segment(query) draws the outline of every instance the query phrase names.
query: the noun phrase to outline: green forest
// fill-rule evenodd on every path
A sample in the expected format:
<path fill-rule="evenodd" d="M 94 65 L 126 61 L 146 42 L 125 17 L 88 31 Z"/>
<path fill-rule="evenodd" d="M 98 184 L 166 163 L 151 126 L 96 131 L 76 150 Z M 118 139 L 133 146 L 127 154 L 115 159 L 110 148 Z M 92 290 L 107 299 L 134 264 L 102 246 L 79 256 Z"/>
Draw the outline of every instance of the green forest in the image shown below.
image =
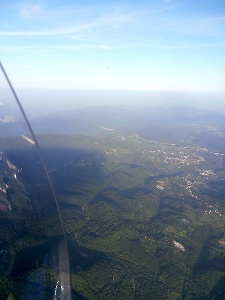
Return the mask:
<path fill-rule="evenodd" d="M 225 287 L 225 199 L 223 154 L 215 154 L 214 149 L 206 148 L 200 145 L 180 143 L 172 144 L 146 140 L 135 134 L 125 136 L 113 133 L 107 137 L 94 137 L 71 135 L 43 135 L 38 138 L 56 193 L 67 237 L 70 262 L 73 299 L 224 299 Z M 0 174 L 1 176 L 0 221 L 2 225 L 1 236 L 8 245 L 13 244 L 13 250 L 8 246 L 13 271 L 9 274 L 3 274 L 0 281 L 1 299 L 12 293 L 16 299 L 23 292 L 20 284 L 36 270 L 40 282 L 47 280 L 45 294 L 47 300 L 56 275 L 50 270 L 43 274 L 43 255 L 49 244 L 57 240 L 61 231 L 58 217 L 38 155 L 32 145 L 19 137 L 0 140 L 2 155 Z M 39 253 L 39 257 L 34 255 L 33 248 Z"/>

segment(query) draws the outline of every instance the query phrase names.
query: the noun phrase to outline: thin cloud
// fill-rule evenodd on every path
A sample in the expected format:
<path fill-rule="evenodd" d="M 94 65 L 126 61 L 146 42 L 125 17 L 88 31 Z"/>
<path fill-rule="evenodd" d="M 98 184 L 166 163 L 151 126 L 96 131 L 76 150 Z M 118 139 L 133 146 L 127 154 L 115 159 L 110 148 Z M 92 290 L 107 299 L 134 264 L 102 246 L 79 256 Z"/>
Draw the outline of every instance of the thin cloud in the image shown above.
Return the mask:
<path fill-rule="evenodd" d="M 210 48 L 214 49 L 218 49 L 225 48 L 225 43 L 219 43 L 214 42 L 210 43 L 203 43 L 205 42 L 199 43 L 195 43 L 190 41 L 189 44 L 177 44 L 176 42 L 172 43 L 169 40 L 167 43 L 167 41 L 163 43 L 157 40 L 151 41 L 147 41 L 143 42 L 142 40 L 134 39 L 133 43 L 132 40 L 128 43 L 126 43 L 118 45 L 111 46 L 111 48 L 118 49 L 136 49 L 140 47 L 140 43 L 143 49 L 159 49 L 166 50 L 166 49 L 170 50 L 174 49 L 174 50 L 178 49 L 182 50 L 183 49 L 210 49 Z"/>
<path fill-rule="evenodd" d="M 38 4 L 28 4 L 22 3 L 24 4 L 20 4 L 20 16 L 25 19 L 31 19 L 35 16 L 37 16 L 37 15 L 41 10 L 41 6 Z"/>
<path fill-rule="evenodd" d="M 0 36 L 17 36 L 26 37 L 49 36 L 58 36 L 75 34 L 89 31 L 89 32 L 97 28 L 105 28 L 107 27 L 112 29 L 114 28 L 116 29 L 126 24 L 132 23 L 137 25 L 142 20 L 144 16 L 156 15 L 168 10 L 173 6 L 167 6 L 159 9 L 126 12 L 117 8 L 114 12 L 97 16 L 93 20 L 88 22 L 84 22 L 78 14 L 78 20 L 76 24 L 71 23 L 66 26 L 54 26 L 54 29 L 49 28 L 47 29 L 31 31 L 27 30 L 4 30 L 0 31 Z M 48 16 L 48 11 L 42 11 L 40 5 L 23 5 L 23 9 L 21 10 L 20 15 L 25 19 L 30 19 L 38 14 L 36 13 L 39 12 L 41 16 Z M 57 24 L 64 23 L 62 24 L 69 23 L 68 19 L 74 19 L 74 14 L 71 14 L 74 8 L 69 11 L 62 13 L 61 9 L 53 12 L 49 12 L 49 15 L 55 13 L 53 23 L 57 21 Z M 76 13 L 77 16 L 77 10 Z"/>
<path fill-rule="evenodd" d="M 132 15 L 118 15 L 112 14 L 114 15 L 107 15 L 88 23 L 85 23 L 77 25 L 71 25 L 66 27 L 62 27 L 57 29 L 50 30 L 36 31 L 0 31 L 0 36 L 22 36 L 26 37 L 39 36 L 53 36 L 68 35 L 78 33 L 84 31 L 91 30 L 95 28 L 121 24 L 129 22 L 133 21 L 132 20 Z"/>
<path fill-rule="evenodd" d="M 16 52 L 20 51 L 20 53 L 28 53 L 26 52 L 32 53 L 41 54 L 54 52 L 60 50 L 76 51 L 94 49 L 104 50 L 108 50 L 112 48 L 111 46 L 104 44 L 90 43 L 86 43 L 88 44 L 68 45 L 61 45 L 41 46 L 22 46 L 18 48 L 17 46 L 13 47 L 14 46 L 5 46 L 4 48 L 0 48 L 0 53 L 3 52 Z"/>
<path fill-rule="evenodd" d="M 96 29 L 104 28 L 117 29 L 127 24 L 134 25 L 137 31 L 140 27 L 144 28 L 148 32 L 169 32 L 189 34 L 200 35 L 215 35 L 224 34 L 225 16 L 195 18 L 193 17 L 178 19 L 172 19 L 165 16 L 163 18 L 153 15 L 150 19 L 149 16 L 153 12 L 138 12 L 140 13 L 128 14 L 116 14 L 106 15 L 90 22 L 77 24 L 69 24 L 69 25 L 52 29 L 39 30 L 35 31 L 23 31 L 19 30 L 9 31 L 0 31 L 0 36 L 34 37 L 41 36 L 58 36 L 78 34 L 86 32 L 87 34 Z"/>
<path fill-rule="evenodd" d="M 209 44 L 202 43 L 196 44 L 192 43 L 194 44 L 185 44 L 175 45 L 177 44 L 171 45 L 167 45 L 161 46 L 159 45 L 152 48 L 165 49 L 198 49 L 215 48 L 225 48 L 225 43 L 207 43 Z"/>
<path fill-rule="evenodd" d="M 125 41 L 125 42 L 118 45 L 112 44 L 113 45 L 99 44 L 92 43 L 77 45 L 62 45 L 40 46 L 30 46 L 24 47 L 26 46 L 20 48 L 21 53 L 27 53 L 40 54 L 38 55 L 52 53 L 63 50 L 68 51 L 78 51 L 96 49 L 102 50 L 119 49 L 134 49 L 139 48 L 140 45 L 134 39 L 134 43 L 129 43 Z M 192 50 L 197 49 L 208 49 L 225 48 L 225 43 L 199 43 L 179 44 L 173 43 L 175 44 L 167 43 L 163 44 L 157 41 L 148 42 L 142 43 L 142 48 L 149 49 L 175 50 L 178 49 L 182 50 L 188 49 Z M 13 49 L 13 46 L 11 46 L 7 49 L 5 46 L 4 49 L 0 49 L 0 53 L 5 51 L 18 52 L 18 48 Z"/>
<path fill-rule="evenodd" d="M 225 16 L 210 17 L 192 17 L 194 16 L 179 18 L 181 17 L 172 18 L 168 16 L 161 17 L 160 15 L 155 17 L 145 19 L 145 22 L 140 23 L 142 27 L 142 34 L 147 34 L 151 33 L 160 34 L 166 33 L 165 34 L 171 33 L 169 34 L 176 34 L 190 36 L 196 36 L 215 37 L 225 35 Z"/>

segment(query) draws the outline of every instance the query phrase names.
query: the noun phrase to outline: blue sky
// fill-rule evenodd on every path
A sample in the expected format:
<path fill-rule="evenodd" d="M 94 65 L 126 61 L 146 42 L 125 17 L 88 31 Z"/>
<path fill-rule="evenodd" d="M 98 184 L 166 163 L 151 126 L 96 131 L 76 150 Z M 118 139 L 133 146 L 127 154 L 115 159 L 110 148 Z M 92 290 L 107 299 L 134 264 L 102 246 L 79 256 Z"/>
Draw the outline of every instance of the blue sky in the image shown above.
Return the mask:
<path fill-rule="evenodd" d="M 108 1 L 86 0 L 82 1 L 56 0 L 25 1 L 1 0 L 0 5 L 0 57 L 15 87 L 94 89 L 108 89 L 139 90 L 205 92 L 209 91 L 218 92 L 225 91 L 225 0 L 190 0 L 182 1 L 176 0 Z"/>

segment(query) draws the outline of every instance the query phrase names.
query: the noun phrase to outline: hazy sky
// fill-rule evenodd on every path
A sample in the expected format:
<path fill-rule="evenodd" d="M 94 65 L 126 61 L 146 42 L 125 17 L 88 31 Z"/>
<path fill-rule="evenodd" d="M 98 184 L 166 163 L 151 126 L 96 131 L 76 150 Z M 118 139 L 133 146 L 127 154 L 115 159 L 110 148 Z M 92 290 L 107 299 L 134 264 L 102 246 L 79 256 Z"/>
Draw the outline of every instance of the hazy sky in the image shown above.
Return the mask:
<path fill-rule="evenodd" d="M 225 91 L 225 0 L 151 0 L 108 1 L 86 0 L 79 1 L 59 0 L 22 1 L 0 0 L 0 58 L 12 81 L 16 87 L 30 87 L 95 89 L 129 89 L 171 91 Z"/>

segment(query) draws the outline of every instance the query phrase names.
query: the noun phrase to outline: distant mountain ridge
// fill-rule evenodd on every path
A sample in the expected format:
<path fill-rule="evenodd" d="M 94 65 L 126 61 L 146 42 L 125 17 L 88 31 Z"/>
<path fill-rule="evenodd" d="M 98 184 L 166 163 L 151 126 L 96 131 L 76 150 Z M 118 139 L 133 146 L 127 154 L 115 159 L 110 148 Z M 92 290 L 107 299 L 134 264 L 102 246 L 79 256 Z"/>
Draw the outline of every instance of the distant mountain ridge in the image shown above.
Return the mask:
<path fill-rule="evenodd" d="M 141 137 L 150 140 L 156 140 L 163 142 L 177 143 L 193 134 L 193 132 L 198 133 L 195 129 L 195 122 L 202 124 L 205 129 L 211 126 L 211 122 L 223 130 L 225 127 L 225 115 L 211 110 L 195 109 L 152 107 L 145 107 L 123 106 L 115 107 L 104 106 L 100 107 L 90 107 L 81 109 L 66 111 L 62 111 L 54 114 L 32 118 L 31 123 L 35 132 L 38 134 L 74 134 L 90 136 L 110 136 L 117 133 L 122 134 L 131 134 L 136 133 Z"/>

